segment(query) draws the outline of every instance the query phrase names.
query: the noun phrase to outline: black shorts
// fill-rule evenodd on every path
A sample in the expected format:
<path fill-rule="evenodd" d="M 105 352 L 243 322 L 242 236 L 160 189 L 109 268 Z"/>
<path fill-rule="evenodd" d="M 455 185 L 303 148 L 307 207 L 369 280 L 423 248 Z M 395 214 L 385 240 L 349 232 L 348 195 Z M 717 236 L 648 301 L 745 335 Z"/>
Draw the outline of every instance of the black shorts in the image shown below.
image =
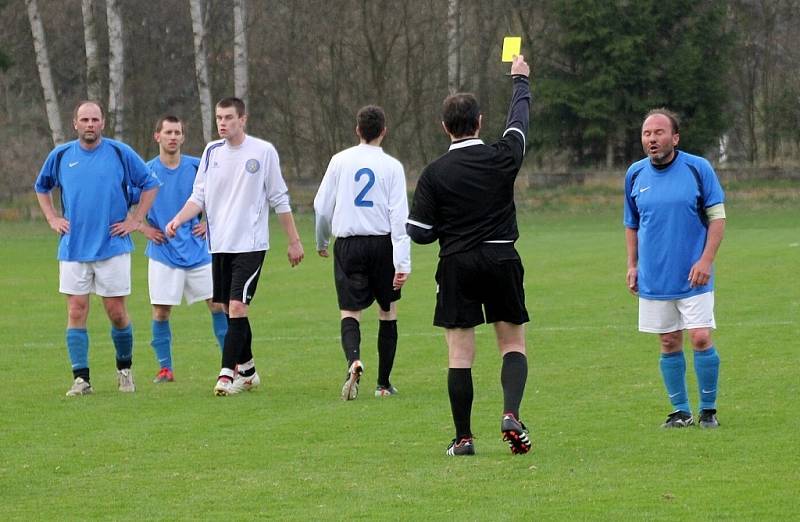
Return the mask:
<path fill-rule="evenodd" d="M 470 328 L 485 322 L 491 323 L 501 321 L 517 324 L 522 324 L 530 320 L 525 306 L 525 298 L 523 285 L 524 271 L 520 257 L 512 243 L 484 243 L 474 249 L 440 258 L 436 273 L 437 291 L 437 299 L 434 317 L 434 325 L 447 328 Z"/>
<path fill-rule="evenodd" d="M 383 311 L 389 311 L 391 303 L 400 299 L 401 295 L 400 290 L 392 289 L 395 270 L 393 262 L 393 246 L 389 235 L 382 236 L 355 236 L 336 239 L 334 245 L 334 276 L 340 310 L 359 311 L 367 308 L 376 300 Z"/>
<path fill-rule="evenodd" d="M 213 302 L 227 304 L 232 300 L 240 301 L 246 304 L 250 303 L 255 293 L 266 251 L 255 251 L 253 252 L 231 253 L 212 253 Z"/>

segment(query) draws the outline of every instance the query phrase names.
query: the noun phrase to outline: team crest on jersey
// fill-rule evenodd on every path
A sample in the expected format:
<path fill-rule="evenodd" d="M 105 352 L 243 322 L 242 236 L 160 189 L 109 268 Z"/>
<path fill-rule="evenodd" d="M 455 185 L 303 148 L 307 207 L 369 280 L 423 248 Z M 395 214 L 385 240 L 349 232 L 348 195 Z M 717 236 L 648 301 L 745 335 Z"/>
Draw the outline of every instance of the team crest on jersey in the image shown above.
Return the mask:
<path fill-rule="evenodd" d="M 254 159 L 250 159 L 246 162 L 245 167 L 246 171 L 250 173 L 254 173 L 258 171 L 260 167 L 260 164 L 258 160 Z"/>

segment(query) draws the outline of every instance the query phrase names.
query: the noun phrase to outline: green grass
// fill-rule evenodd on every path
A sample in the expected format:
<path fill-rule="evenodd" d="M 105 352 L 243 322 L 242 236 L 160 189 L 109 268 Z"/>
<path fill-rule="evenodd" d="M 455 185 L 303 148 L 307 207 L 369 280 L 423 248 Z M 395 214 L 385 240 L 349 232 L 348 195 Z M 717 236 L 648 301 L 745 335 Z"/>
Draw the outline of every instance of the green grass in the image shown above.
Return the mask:
<path fill-rule="evenodd" d="M 338 337 L 339 323 L 330 262 L 313 253 L 311 217 L 299 217 L 308 257 L 299 268 L 289 269 L 280 228 L 273 222 L 274 240 L 251 312 L 255 356 L 264 384 L 255 392 L 225 399 L 211 396 L 220 359 L 204 304 L 173 310 L 176 383 L 156 386 L 150 383 L 158 368 L 149 345 L 149 308 L 142 241 L 134 255 L 134 292 L 129 305 L 135 328 L 136 394 L 116 392 L 113 351 L 100 301 L 93 299 L 89 325 L 94 396 L 64 398 L 71 379 L 64 341 L 65 303 L 57 293 L 56 239 L 43 223 L 0 224 L 3 249 L 0 369 L 0 519 L 68 519 L 489 520 L 784 520 L 797 518 L 800 459 L 800 380 L 798 373 L 800 222 L 796 208 L 750 211 L 732 206 L 717 269 L 717 343 L 722 359 L 719 405 L 722 429 L 662 431 L 658 426 L 669 409 L 657 368 L 657 338 L 636 332 L 636 303 L 624 286 L 624 245 L 620 212 L 593 208 L 591 213 L 521 212 L 519 249 L 525 262 L 527 300 L 533 319 L 528 332 L 530 375 L 521 413 L 533 432 L 534 452 L 513 458 L 498 434 L 502 401 L 498 358 L 490 327 L 478 328 L 473 419 L 477 456 L 450 460 L 442 454 L 453 433 L 446 391 L 446 350 L 441 331 L 431 326 L 436 248 L 414 246 L 414 272 L 400 301 L 400 341 L 393 380 L 402 395 L 387 400 L 374 400 L 376 313 L 366 312 L 362 332 L 366 372 L 361 399 L 347 404 L 337 398 L 345 368 Z M 689 356 L 690 397 L 696 405 L 696 386 Z"/>

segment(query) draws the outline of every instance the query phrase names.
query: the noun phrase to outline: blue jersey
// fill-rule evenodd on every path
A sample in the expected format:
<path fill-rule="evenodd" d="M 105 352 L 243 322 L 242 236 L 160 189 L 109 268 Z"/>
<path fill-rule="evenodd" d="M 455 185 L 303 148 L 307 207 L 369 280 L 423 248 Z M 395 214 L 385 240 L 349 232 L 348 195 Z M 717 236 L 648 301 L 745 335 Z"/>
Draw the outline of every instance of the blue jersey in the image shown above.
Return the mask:
<path fill-rule="evenodd" d="M 91 262 L 110 258 L 133 250 L 133 243 L 130 237 L 111 236 L 110 225 L 125 221 L 132 198 L 127 187 L 135 187 L 145 191 L 161 185 L 158 178 L 128 145 L 108 138 L 102 138 L 98 146 L 91 150 L 82 149 L 77 139 L 56 147 L 48 156 L 38 176 L 34 186 L 36 193 L 48 193 L 58 186 L 61 191 L 61 202 L 64 218 L 69 221 L 70 230 L 59 239 L 58 260 L 65 261 Z"/>
<path fill-rule="evenodd" d="M 181 155 L 181 161 L 177 168 L 171 169 L 165 166 L 157 156 L 146 164 L 157 174 L 163 184 L 147 216 L 149 224 L 163 232 L 167 223 L 181 210 L 191 194 L 199 163 L 199 158 Z M 152 259 L 171 267 L 189 269 L 210 263 L 211 259 L 205 239 L 192 234 L 192 228 L 200 222 L 199 217 L 195 216 L 178 228 L 174 238 L 169 238 L 167 242 L 159 245 L 148 240 L 145 254 Z"/>
<path fill-rule="evenodd" d="M 625 185 L 624 226 L 638 230 L 638 284 L 640 296 L 650 299 L 663 300 L 680 299 L 712 291 L 714 282 L 713 273 L 707 285 L 690 287 L 688 278 L 691 268 L 700 258 L 705 247 L 707 235 L 707 225 L 705 209 L 724 202 L 724 194 L 715 172 L 706 159 L 676 150 L 676 157 L 670 165 L 663 169 L 656 169 L 647 157 L 631 165 L 626 174 Z"/>

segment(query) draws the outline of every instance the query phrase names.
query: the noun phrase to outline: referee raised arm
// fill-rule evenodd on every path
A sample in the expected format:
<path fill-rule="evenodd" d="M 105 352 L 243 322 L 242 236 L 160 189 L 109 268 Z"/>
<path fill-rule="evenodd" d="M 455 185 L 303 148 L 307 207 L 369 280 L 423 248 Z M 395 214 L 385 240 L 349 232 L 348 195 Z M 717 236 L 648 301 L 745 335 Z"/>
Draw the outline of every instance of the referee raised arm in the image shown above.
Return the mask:
<path fill-rule="evenodd" d="M 445 454 L 454 456 L 475 454 L 470 424 L 473 393 L 471 370 L 475 353 L 474 327 L 485 322 L 494 324 L 498 347 L 503 360 L 501 373 L 504 401 L 501 430 L 513 454 L 527 453 L 531 446 L 527 428 L 519 419 L 519 408 L 527 377 L 524 323 L 529 321 L 524 298 L 522 262 L 514 246 L 518 233 L 514 200 L 514 183 L 525 153 L 530 107 L 529 67 L 522 56 L 516 56 L 511 67 L 513 90 L 505 131 L 499 141 L 486 145 L 479 137 L 482 118 L 475 95 L 459 93 L 448 96 L 443 103 L 442 125 L 451 142 L 448 152 L 432 162 L 423 170 L 417 185 L 407 226 L 408 235 L 417 243 L 426 244 L 439 239 L 440 258 L 436 274 L 437 292 L 434 325 L 444 327 L 449 351 L 448 389 L 456 435 Z"/>

